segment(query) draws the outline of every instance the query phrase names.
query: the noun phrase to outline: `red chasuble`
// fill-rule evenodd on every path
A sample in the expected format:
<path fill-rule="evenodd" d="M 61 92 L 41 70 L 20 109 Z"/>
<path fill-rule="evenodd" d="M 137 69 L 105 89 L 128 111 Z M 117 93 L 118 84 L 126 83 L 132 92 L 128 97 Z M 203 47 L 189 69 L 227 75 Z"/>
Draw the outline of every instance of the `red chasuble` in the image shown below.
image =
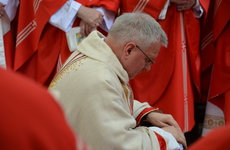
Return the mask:
<path fill-rule="evenodd" d="M 22 73 L 30 77 L 40 83 L 45 84 L 49 80 L 55 69 L 60 47 L 60 39 L 61 33 L 59 29 L 55 28 L 48 24 L 48 22 L 52 14 L 53 14 L 67 1 L 63 0 L 48 0 L 44 1 L 36 0 L 21 0 L 19 5 L 18 18 L 17 17 L 18 22 L 16 42 L 15 58 L 14 65 L 14 70 Z"/>
<path fill-rule="evenodd" d="M 209 101 L 215 104 L 215 98 L 217 98 L 217 99 L 216 105 L 220 107 L 224 112 L 225 116 L 225 120 L 229 122 L 230 120 L 230 105 L 228 105 L 230 102 L 230 1 L 228 0 L 218 0 L 221 1 L 221 2 L 219 6 L 216 11 L 216 13 L 214 17 L 213 30 L 213 37 L 215 45 L 215 57 L 213 66 L 212 77 L 210 86 Z M 222 93 L 224 96 L 224 98 L 221 98 L 222 104 L 222 105 L 218 104 L 220 100 L 218 98 Z"/>
<path fill-rule="evenodd" d="M 62 64 L 70 54 L 70 52 L 67 45 L 65 32 L 64 32 L 48 23 L 50 18 L 67 0 L 48 0 L 44 1 L 36 0 L 28 0 L 30 1 L 21 0 L 19 10 L 17 21 L 18 19 L 17 37 L 14 66 L 14 70 L 22 73 L 30 77 L 36 81 L 46 86 L 48 86 L 50 82 L 56 73 L 57 66 L 60 54 Z M 91 0 L 93 1 L 85 0 L 80 0 L 76 1 L 84 5 L 89 6 L 101 6 L 111 10 L 117 12 L 118 8 L 117 9 L 119 0 L 115 1 L 108 1 L 108 5 L 106 1 Z M 79 19 L 76 19 L 75 26 L 79 25 Z"/>
<path fill-rule="evenodd" d="M 150 72 L 143 72 L 134 79 L 130 81 L 136 99 L 142 102 L 147 102 L 154 107 L 158 107 L 166 113 L 172 114 L 176 121 L 177 121 L 184 132 L 190 131 L 194 125 L 194 106 L 195 92 L 198 96 L 200 86 L 199 71 L 199 65 L 200 61 L 199 56 L 199 21 L 195 16 L 192 9 L 182 12 L 177 12 L 175 4 L 171 4 L 168 8 L 166 16 L 166 19 L 162 20 L 157 19 L 167 0 L 157 0 L 153 1 L 143 0 L 136 0 L 130 1 L 126 0 L 122 0 L 121 13 L 127 12 L 140 11 L 147 13 L 156 19 L 161 25 L 168 37 L 168 47 L 164 48 L 162 47 L 154 65 L 152 65 Z"/>
<path fill-rule="evenodd" d="M 208 101 L 215 105 L 222 110 L 224 115 L 224 119 L 226 123 L 230 122 L 230 62 L 230 4 L 230 0 L 211 0 L 208 7 L 204 7 L 207 13 L 206 14 L 207 16 L 204 21 L 203 26 L 202 38 L 201 57 L 201 66 L 202 70 L 201 74 L 202 84 L 203 101 Z M 205 0 L 201 0 L 201 3 L 205 5 L 207 3 Z M 223 125 L 223 124 L 216 123 L 215 127 Z M 209 122 L 217 117 L 218 116 L 213 116 Z M 211 124 L 206 121 L 208 128 Z M 206 110 L 210 109 L 207 106 Z M 215 114 L 215 112 L 212 113 Z"/>

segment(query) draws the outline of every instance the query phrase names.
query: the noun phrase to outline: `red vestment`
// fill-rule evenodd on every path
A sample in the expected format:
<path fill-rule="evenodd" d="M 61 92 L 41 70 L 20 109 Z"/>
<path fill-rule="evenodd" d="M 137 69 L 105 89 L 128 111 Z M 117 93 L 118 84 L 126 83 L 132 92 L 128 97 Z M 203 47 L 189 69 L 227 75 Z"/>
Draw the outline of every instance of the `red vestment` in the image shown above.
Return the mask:
<path fill-rule="evenodd" d="M 203 25 L 202 37 L 201 58 L 201 65 L 202 93 L 202 97 L 204 102 L 208 101 L 215 105 L 223 111 L 225 123 L 228 123 L 230 120 L 230 64 L 230 20 L 229 22 L 230 16 L 230 0 L 210 0 L 206 6 L 207 1 L 201 0 L 201 4 L 204 4 L 206 13 L 206 17 L 204 18 Z M 209 123 L 205 126 L 210 128 L 210 121 L 218 116 L 209 117 Z M 216 126 L 212 126 L 214 127 L 223 125 L 224 124 L 216 121 Z M 209 110 L 208 106 L 205 110 Z M 209 116 L 210 114 L 205 113 Z M 222 117 L 221 115 L 217 117 Z M 215 114 L 215 112 L 212 113 Z"/>
<path fill-rule="evenodd" d="M 208 134 L 206 135 L 208 136 L 204 137 L 201 138 L 189 147 L 188 148 L 187 150 L 229 150 L 230 147 L 229 142 L 230 138 L 230 134 L 227 133 L 230 133 L 230 124 L 225 127 L 220 128 L 216 129 Z"/>
<path fill-rule="evenodd" d="M 14 61 L 15 44 L 15 42 L 14 31 L 12 29 L 8 31 L 4 36 L 4 44 L 5 54 L 6 68 L 11 70 L 13 69 Z"/>
<path fill-rule="evenodd" d="M 48 23 L 50 18 L 67 0 L 45 0 L 47 1 L 32 0 L 28 1 L 22 0 L 20 2 L 18 17 L 17 19 L 18 21 L 15 56 L 14 66 L 14 70 L 22 73 L 30 77 L 36 81 L 46 86 L 48 86 L 50 82 L 53 78 L 56 73 L 57 66 L 60 54 L 62 64 L 70 54 L 70 52 L 67 45 L 65 32 L 55 27 Z M 80 0 L 76 2 L 78 2 L 84 5 L 89 6 L 101 6 L 116 12 L 118 8 L 113 7 L 118 5 L 114 4 L 120 0 L 109 2 L 94 0 L 90 1 L 86 0 Z M 75 24 L 76 27 L 79 23 L 79 19 L 76 19 Z"/>
<path fill-rule="evenodd" d="M 4 70 L 0 67 L 0 92 L 1 90 L 0 99 L 0 134 L 1 132 L 0 141 L 1 149 L 8 150 L 33 150 L 37 149 L 62 150 L 76 150 L 76 139 L 69 125 L 68 124 L 61 108 L 58 104 L 53 98 L 47 91 L 46 89 L 38 85 L 33 81 L 15 73 L 15 72 Z"/>
<path fill-rule="evenodd" d="M 192 9 L 187 10 L 183 12 L 178 12 L 176 9 L 176 5 L 172 3 L 168 8 L 165 20 L 159 20 L 158 17 L 166 2 L 166 0 L 160 0 L 150 1 L 146 0 L 142 1 L 136 0 L 130 1 L 126 0 L 122 0 L 121 12 L 143 11 L 149 14 L 159 22 L 166 33 L 168 37 L 168 47 L 166 48 L 162 47 L 154 65 L 152 65 L 150 72 L 144 72 L 140 74 L 132 80 L 130 82 L 134 92 L 135 98 L 136 99 L 142 102 L 147 102 L 154 107 L 158 107 L 166 113 L 172 114 L 176 121 L 177 121 L 184 132 L 191 130 L 194 125 L 194 93 L 199 93 L 200 84 L 199 77 L 199 33 L 200 29 L 198 20 L 195 16 Z"/>
<path fill-rule="evenodd" d="M 42 84 L 46 84 L 47 81 L 49 81 L 53 73 L 54 73 L 57 60 L 59 54 L 60 42 L 61 31 L 58 29 L 48 24 L 51 15 L 55 13 L 66 1 L 62 0 L 57 1 L 55 0 L 45 0 L 47 1 L 31 0 L 29 1 L 21 0 L 19 6 L 18 10 L 17 23 L 17 30 L 16 45 L 14 65 L 14 70 L 22 73 L 25 75 L 30 77 L 36 81 Z"/>

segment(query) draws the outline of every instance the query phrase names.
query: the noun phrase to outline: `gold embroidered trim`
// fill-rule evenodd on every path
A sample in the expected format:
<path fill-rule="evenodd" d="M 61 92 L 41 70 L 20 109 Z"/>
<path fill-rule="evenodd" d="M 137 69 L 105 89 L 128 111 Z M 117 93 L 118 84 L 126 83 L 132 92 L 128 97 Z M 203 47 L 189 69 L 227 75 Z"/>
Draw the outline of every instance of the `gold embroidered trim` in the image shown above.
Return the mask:
<path fill-rule="evenodd" d="M 125 95 L 127 104 L 128 104 L 130 111 L 130 112 L 133 116 L 133 97 L 132 93 L 133 95 L 132 90 L 127 86 L 129 85 L 127 85 L 120 80 L 122 88 L 123 88 Z"/>
<path fill-rule="evenodd" d="M 78 56 L 80 57 L 75 57 L 66 64 L 55 77 L 51 83 L 49 87 L 50 88 L 54 87 L 60 79 L 61 80 L 67 73 L 68 75 L 71 70 L 77 71 L 77 68 L 81 66 L 82 64 L 83 66 L 82 60 L 86 58 L 88 56 L 82 55 Z"/>
<path fill-rule="evenodd" d="M 204 128 L 209 129 L 215 128 L 217 127 L 221 127 L 225 125 L 225 118 L 220 116 L 216 116 L 207 114 L 205 116 L 204 124 Z"/>

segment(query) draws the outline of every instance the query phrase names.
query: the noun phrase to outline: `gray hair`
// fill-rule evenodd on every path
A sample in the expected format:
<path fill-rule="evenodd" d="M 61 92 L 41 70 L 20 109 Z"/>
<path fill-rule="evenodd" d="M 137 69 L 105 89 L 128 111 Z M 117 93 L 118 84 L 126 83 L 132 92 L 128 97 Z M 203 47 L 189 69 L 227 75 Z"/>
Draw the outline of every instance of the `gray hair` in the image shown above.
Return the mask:
<path fill-rule="evenodd" d="M 145 13 L 137 12 L 133 13 L 125 13 L 118 17 L 116 19 L 114 23 L 109 32 L 109 35 L 112 35 L 115 39 L 121 43 L 130 42 L 132 41 L 138 43 L 142 47 L 148 48 L 152 43 L 160 42 L 161 44 L 162 45 L 166 47 L 168 42 L 167 36 L 161 27 L 155 19 L 149 15 Z"/>

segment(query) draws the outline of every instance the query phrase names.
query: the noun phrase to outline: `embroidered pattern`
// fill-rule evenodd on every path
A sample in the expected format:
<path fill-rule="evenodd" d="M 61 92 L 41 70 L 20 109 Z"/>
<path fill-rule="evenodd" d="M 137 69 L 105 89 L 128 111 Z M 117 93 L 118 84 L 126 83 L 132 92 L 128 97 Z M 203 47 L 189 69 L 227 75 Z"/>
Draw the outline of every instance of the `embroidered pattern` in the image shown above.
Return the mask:
<path fill-rule="evenodd" d="M 35 15 L 39 7 L 40 3 L 42 0 L 34 0 L 33 6 L 34 8 L 34 13 Z"/>
<path fill-rule="evenodd" d="M 134 12 L 142 12 L 147 4 L 150 0 L 139 0 L 138 4 L 136 6 L 133 11 Z"/>
<path fill-rule="evenodd" d="M 127 103 L 130 109 L 130 112 L 132 116 L 133 114 L 133 93 L 130 86 L 125 84 L 121 82 L 121 84 L 125 94 Z"/>
<path fill-rule="evenodd" d="M 205 36 L 201 43 L 201 52 L 205 47 L 206 49 L 206 46 L 210 44 L 213 40 L 213 31 L 210 32 L 210 33 Z"/>
<path fill-rule="evenodd" d="M 37 25 L 37 23 L 35 19 L 33 20 L 17 35 L 16 47 L 27 37 L 30 33 L 36 29 Z"/>
<path fill-rule="evenodd" d="M 51 88 L 56 85 L 58 81 L 62 79 L 63 77 L 64 76 L 68 74 L 69 74 L 69 72 L 73 70 L 73 71 L 77 71 L 77 68 L 81 66 L 83 64 L 82 61 L 82 60 L 86 58 L 88 56 L 83 55 L 80 53 L 79 53 L 73 57 L 69 62 L 65 64 L 54 78 L 49 87 L 50 88 Z"/>
<path fill-rule="evenodd" d="M 181 51 L 182 62 L 181 62 L 183 66 L 182 65 L 183 77 L 183 90 L 184 100 L 183 98 L 184 102 L 184 127 L 183 131 L 188 131 L 189 127 L 188 120 L 189 116 L 188 107 L 188 80 L 187 73 L 188 75 L 187 60 L 187 46 L 185 34 L 186 34 L 185 31 L 185 27 L 184 20 L 182 12 L 180 14 L 180 18 L 181 34 L 181 49 L 182 53 Z"/>
<path fill-rule="evenodd" d="M 208 129 L 212 129 L 217 127 L 221 127 L 225 125 L 225 122 L 224 117 L 211 115 L 207 114 L 205 116 L 204 124 L 204 128 Z"/>
<path fill-rule="evenodd" d="M 36 18 L 35 18 L 22 30 L 21 30 L 17 36 L 16 47 L 25 39 L 28 37 L 26 36 L 29 36 L 31 32 L 35 30 L 37 26 Z M 34 14 L 35 15 L 39 7 L 41 2 L 43 1 L 41 0 L 34 0 L 33 4 Z"/>

